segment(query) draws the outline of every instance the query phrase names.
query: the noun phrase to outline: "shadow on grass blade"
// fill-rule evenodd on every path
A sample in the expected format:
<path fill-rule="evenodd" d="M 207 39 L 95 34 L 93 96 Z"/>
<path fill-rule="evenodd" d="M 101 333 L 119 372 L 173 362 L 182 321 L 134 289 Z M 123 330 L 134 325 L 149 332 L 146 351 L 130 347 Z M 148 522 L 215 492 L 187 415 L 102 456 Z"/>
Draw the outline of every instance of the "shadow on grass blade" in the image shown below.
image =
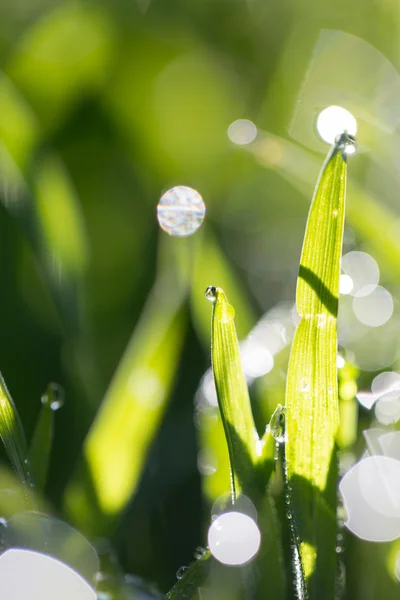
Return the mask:
<path fill-rule="evenodd" d="M 309 213 L 301 258 L 296 298 L 296 306 L 301 318 L 292 346 L 288 372 L 286 396 L 287 416 L 286 464 L 290 499 L 289 517 L 295 516 L 294 535 L 298 535 L 300 554 L 310 596 L 313 600 L 318 598 L 334 599 L 336 564 L 336 502 L 337 484 L 335 442 L 338 424 L 337 353 L 336 321 L 338 305 L 340 265 L 344 223 L 347 168 L 346 149 L 348 144 L 353 146 L 355 141 L 344 133 L 337 141 L 330 152 L 321 172 Z"/>

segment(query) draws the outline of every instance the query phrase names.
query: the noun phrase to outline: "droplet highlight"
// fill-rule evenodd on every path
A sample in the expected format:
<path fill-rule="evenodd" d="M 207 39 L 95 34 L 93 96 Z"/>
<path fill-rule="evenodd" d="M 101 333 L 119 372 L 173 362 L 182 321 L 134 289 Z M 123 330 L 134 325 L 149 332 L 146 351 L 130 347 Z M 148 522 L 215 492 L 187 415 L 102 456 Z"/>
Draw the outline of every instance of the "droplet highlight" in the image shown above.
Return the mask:
<path fill-rule="evenodd" d="M 64 405 L 65 401 L 65 393 L 63 388 L 59 384 L 51 382 L 48 386 L 44 394 L 42 395 L 41 400 L 42 404 L 51 408 L 51 410 L 56 411 L 60 409 Z"/>
<path fill-rule="evenodd" d="M 177 579 L 181 579 L 184 575 L 188 569 L 188 567 L 186 566 L 182 566 L 177 570 L 176 575 Z"/>
<path fill-rule="evenodd" d="M 278 443 L 283 443 L 285 440 L 285 422 L 286 408 L 280 404 L 278 404 L 270 420 L 269 426 L 271 434 Z"/>
<path fill-rule="evenodd" d="M 204 294 L 207 300 L 208 300 L 211 302 L 215 302 L 216 300 L 217 295 L 217 291 L 215 286 L 208 286 L 205 291 Z"/>
<path fill-rule="evenodd" d="M 200 194 L 195 190 L 189 187 L 183 186 L 177 186 L 167 191 L 161 198 L 157 207 L 157 216 L 160 227 L 167 233 L 172 236 L 183 237 L 192 235 L 202 224 L 206 213 L 206 208 L 203 200 Z"/>

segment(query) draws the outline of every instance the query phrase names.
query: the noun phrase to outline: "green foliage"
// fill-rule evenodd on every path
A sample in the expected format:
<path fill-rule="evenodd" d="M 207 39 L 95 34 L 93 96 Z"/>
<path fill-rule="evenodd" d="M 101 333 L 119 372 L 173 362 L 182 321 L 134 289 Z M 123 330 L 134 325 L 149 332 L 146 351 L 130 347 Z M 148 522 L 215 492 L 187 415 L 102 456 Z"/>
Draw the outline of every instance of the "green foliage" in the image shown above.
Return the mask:
<path fill-rule="evenodd" d="M 346 362 L 336 382 L 336 320 L 346 164 L 336 146 L 321 175 L 308 221 L 297 290 L 297 308 L 302 318 L 292 345 L 294 287 L 306 215 L 325 147 L 316 134 L 316 115 L 327 104 L 343 104 L 357 116 L 360 147 L 349 174 L 344 250 L 367 250 L 378 260 L 382 283 L 397 298 L 400 257 L 397 99 L 399 95 L 397 2 L 356 1 L 352 3 L 270 3 L 259 0 L 229 2 L 60 0 L 0 2 L 0 302 L 0 368 L 16 400 L 18 413 L 2 379 L 0 383 L 0 434 L 15 473 L 0 467 L 0 518 L 32 508 L 58 514 L 96 542 L 98 534 L 108 538 L 112 551 L 102 557 L 106 585 L 122 598 L 138 595 L 122 577 L 128 571 L 153 581 L 173 599 L 232 600 L 238 597 L 290 599 L 306 581 L 311 598 L 333 598 L 337 562 L 346 561 L 345 600 L 396 598 L 398 543 L 372 545 L 347 535 L 342 555 L 335 556 L 337 457 L 355 461 L 364 451 L 362 430 L 375 425 L 373 412 L 362 409 L 355 397 L 357 387 L 367 391 L 377 372 L 399 368 L 400 316 L 397 305 L 387 327 L 368 328 L 357 322 L 361 337 L 342 352 Z M 195 546 L 205 543 L 212 502 L 229 489 L 231 472 L 236 494 L 246 493 L 256 506 L 264 543 L 255 562 L 238 570 L 222 566 L 206 552 L 176 583 L 176 569 L 191 562 Z M 208 212 L 201 230 L 188 240 L 157 234 L 156 204 L 163 191 L 178 184 L 193 186 L 203 195 Z M 241 342 L 263 316 L 277 309 L 291 314 L 286 320 L 274 317 L 281 342 L 270 371 L 247 384 L 241 367 L 237 334 Z M 229 297 L 219 290 L 212 311 L 212 360 L 219 405 L 203 398 L 203 377 L 210 364 L 210 308 L 202 293 L 210 282 L 222 287 Z M 245 117 L 255 122 L 258 132 L 254 141 L 239 148 L 226 134 L 230 123 Z M 58 416 L 38 399 L 49 381 L 59 381 L 66 390 L 66 406 Z M 274 435 L 278 435 L 286 415 L 286 457 L 276 461 Z M 372 360 L 372 367 L 363 363 L 360 349 Z M 303 565 L 292 565 L 298 549 Z M 37 485 L 27 496 L 27 482 Z"/>

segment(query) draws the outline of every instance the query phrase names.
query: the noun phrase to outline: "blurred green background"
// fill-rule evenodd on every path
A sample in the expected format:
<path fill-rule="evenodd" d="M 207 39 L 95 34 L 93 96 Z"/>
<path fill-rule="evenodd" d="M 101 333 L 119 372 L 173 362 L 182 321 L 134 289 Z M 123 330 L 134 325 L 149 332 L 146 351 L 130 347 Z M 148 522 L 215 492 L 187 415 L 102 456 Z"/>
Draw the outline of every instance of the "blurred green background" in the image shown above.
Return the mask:
<path fill-rule="evenodd" d="M 395 310 L 389 324 L 374 329 L 363 325 L 358 336 L 345 336 L 357 321 L 343 300 L 341 344 L 348 359 L 359 367 L 359 389 L 367 389 L 376 373 L 396 367 L 400 349 L 400 318 L 397 305 L 400 276 L 400 211 L 398 206 L 400 141 L 399 17 L 397 0 L 342 2 L 246 0 L 123 0 L 69 2 L 65 0 L 2 0 L 0 7 L 0 323 L 0 368 L 19 410 L 29 440 L 40 409 L 40 397 L 50 380 L 64 386 L 66 405 L 57 415 L 54 445 L 45 496 L 55 511 L 92 539 L 110 538 L 121 569 L 155 581 L 164 592 L 174 584 L 176 569 L 191 562 L 196 545 L 204 544 L 211 502 L 230 486 L 224 445 L 214 408 L 205 409 L 196 392 L 210 361 L 209 338 L 210 306 L 202 297 L 206 285 L 222 286 L 236 309 L 238 336 L 243 339 L 261 316 L 278 305 L 285 313 L 288 342 L 294 325 L 288 308 L 293 304 L 300 252 L 306 217 L 318 171 L 328 148 L 318 137 L 315 120 L 322 108 L 336 103 L 353 112 L 359 124 L 359 152 L 351 159 L 348 216 L 344 251 L 368 251 L 379 263 L 382 284 L 393 294 Z M 396 545 L 373 545 L 349 539 L 347 598 L 394 598 Z M 155 210 L 162 194 L 175 185 L 193 186 L 203 197 L 208 211 L 202 228 L 191 238 L 171 238 L 159 229 Z M 252 399 L 261 430 L 277 402 L 283 402 L 287 347 L 275 356 L 275 368 L 252 384 Z M 353 369 L 343 376 L 348 385 L 341 396 L 353 403 L 341 446 L 352 460 L 365 450 L 361 433 L 374 419 L 362 406 L 358 425 Z M 230 141 L 226 131 L 236 119 L 250 119 L 259 130 L 255 142 L 242 147 Z M 105 407 L 87 436 L 102 400 Z M 214 452 L 214 465 L 204 460 Z"/>

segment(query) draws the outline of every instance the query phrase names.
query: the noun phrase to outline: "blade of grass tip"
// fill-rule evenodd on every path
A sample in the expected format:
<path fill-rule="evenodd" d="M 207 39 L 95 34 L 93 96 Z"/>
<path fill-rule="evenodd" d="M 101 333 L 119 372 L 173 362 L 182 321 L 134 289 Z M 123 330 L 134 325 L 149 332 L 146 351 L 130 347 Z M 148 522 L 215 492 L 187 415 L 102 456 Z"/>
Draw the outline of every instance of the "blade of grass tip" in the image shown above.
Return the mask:
<path fill-rule="evenodd" d="M 64 392 L 59 384 L 50 383 L 47 388 L 41 399 L 42 405 L 38 420 L 34 431 L 29 450 L 29 456 L 30 468 L 37 488 L 42 491 L 45 487 L 53 441 L 54 433 L 54 414 L 64 403 Z"/>
<path fill-rule="evenodd" d="M 267 473 L 265 466 L 267 453 L 262 451 L 266 448 L 273 456 L 275 452 L 275 440 L 272 434 L 272 428 L 268 428 L 262 442 L 259 438 L 255 427 L 248 390 L 242 368 L 239 346 L 234 321 L 235 312 L 221 288 L 207 287 L 205 296 L 213 303 L 211 331 L 212 343 L 212 363 L 221 417 L 227 443 L 230 463 L 233 504 L 240 491 L 248 495 L 259 511 L 259 517 L 264 526 L 262 532 L 263 540 L 256 567 L 269 574 L 275 573 L 278 583 L 276 589 L 282 590 L 279 557 L 280 549 L 276 547 L 277 536 L 273 526 L 273 512 L 266 488 L 272 469 Z M 167 596 L 168 600 L 191 599 L 201 599 L 201 587 L 206 584 L 211 594 L 215 593 L 213 578 L 209 575 L 212 567 L 225 568 L 213 558 L 208 550 L 186 570 Z M 241 598 L 249 583 L 244 581 L 235 589 Z M 219 589 L 216 597 L 222 597 Z M 232 577 L 237 571 L 230 571 Z"/>
<path fill-rule="evenodd" d="M 2 440 L 13 467 L 23 484 L 28 486 L 32 483 L 28 460 L 27 444 L 24 432 L 20 418 L 14 403 L 1 374 L 0 375 L 0 436 Z"/>
<path fill-rule="evenodd" d="M 290 502 L 288 516 L 295 525 L 305 577 L 311 599 L 333 599 L 335 594 L 336 552 L 336 493 L 337 483 L 335 441 L 338 424 L 337 345 L 336 322 L 338 307 L 340 264 L 344 223 L 347 168 L 346 157 L 348 150 L 354 150 L 355 140 L 345 132 L 338 139 L 328 155 L 319 179 L 309 213 L 301 258 L 296 298 L 297 310 L 301 317 L 292 346 L 287 379 L 286 400 L 287 411 L 286 420 L 287 433 L 286 452 L 286 464 Z"/>
<path fill-rule="evenodd" d="M 211 349 L 214 378 L 218 401 L 230 458 L 233 497 L 241 491 L 251 496 L 258 486 L 262 490 L 265 486 L 264 482 L 255 482 L 255 469 L 260 457 L 260 441 L 257 433 L 251 408 L 248 390 L 242 367 L 239 346 L 234 322 L 235 312 L 233 306 L 229 303 L 225 294 L 221 288 L 209 287 L 204 294 L 213 304 L 211 334 Z"/>

